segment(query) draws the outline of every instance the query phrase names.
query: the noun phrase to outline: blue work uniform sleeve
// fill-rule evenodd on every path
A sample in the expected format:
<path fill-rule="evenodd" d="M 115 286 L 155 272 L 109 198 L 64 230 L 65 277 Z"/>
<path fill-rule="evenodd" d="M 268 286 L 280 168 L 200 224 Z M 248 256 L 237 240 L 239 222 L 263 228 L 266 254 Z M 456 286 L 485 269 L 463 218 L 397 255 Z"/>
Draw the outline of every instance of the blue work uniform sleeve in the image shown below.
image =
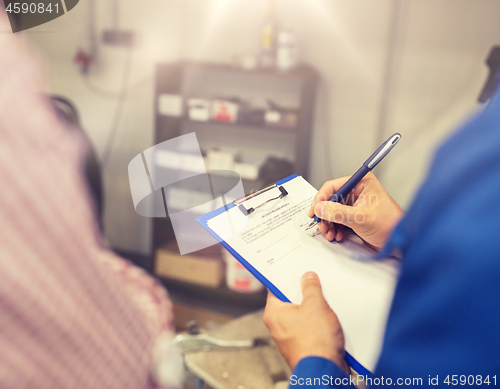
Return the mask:
<path fill-rule="evenodd" d="M 333 362 L 325 358 L 312 356 L 313 357 L 307 357 L 299 361 L 290 378 L 289 389 L 300 388 L 316 389 L 325 388 L 356 388 L 355 383 L 344 371 Z"/>

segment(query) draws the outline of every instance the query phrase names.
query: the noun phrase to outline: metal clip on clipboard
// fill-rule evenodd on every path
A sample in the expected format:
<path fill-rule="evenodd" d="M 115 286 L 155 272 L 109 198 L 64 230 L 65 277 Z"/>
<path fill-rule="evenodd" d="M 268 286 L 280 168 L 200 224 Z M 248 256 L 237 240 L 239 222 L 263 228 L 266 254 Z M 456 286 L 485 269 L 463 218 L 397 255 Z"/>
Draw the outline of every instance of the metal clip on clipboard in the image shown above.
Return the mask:
<path fill-rule="evenodd" d="M 238 207 L 243 214 L 247 216 L 254 212 L 257 209 L 263 206 L 272 201 L 278 200 L 288 195 L 288 193 L 283 186 L 273 183 L 259 190 L 252 191 L 251 193 L 239 199 L 233 201 L 233 204 Z M 272 198 L 265 201 L 259 205 L 248 209 L 242 204 L 247 201 L 274 188 L 278 188 L 281 194 L 276 197 Z"/>

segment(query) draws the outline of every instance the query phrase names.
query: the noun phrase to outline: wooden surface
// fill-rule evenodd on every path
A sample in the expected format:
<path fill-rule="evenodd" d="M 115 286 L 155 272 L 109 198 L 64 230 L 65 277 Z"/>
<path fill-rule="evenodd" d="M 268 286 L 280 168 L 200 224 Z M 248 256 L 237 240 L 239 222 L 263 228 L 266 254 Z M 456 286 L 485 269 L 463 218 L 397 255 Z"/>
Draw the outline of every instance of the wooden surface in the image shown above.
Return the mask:
<path fill-rule="evenodd" d="M 187 331 L 187 323 L 193 319 L 196 319 L 198 325 L 204 330 L 209 330 L 224 324 L 234 319 L 236 317 L 214 311 L 205 309 L 173 300 L 174 323 L 175 325 L 176 331 Z"/>
<path fill-rule="evenodd" d="M 277 387 L 287 386 L 277 382 L 288 381 L 291 373 L 288 366 L 270 339 L 270 335 L 262 320 L 263 310 L 243 316 L 208 332 L 219 339 L 230 340 L 242 340 L 258 338 L 265 338 L 270 340 L 270 344 L 249 349 L 233 350 L 221 350 L 199 351 L 186 353 L 185 358 L 186 365 L 190 371 L 202 379 L 209 385 L 215 389 L 273 389 Z"/>

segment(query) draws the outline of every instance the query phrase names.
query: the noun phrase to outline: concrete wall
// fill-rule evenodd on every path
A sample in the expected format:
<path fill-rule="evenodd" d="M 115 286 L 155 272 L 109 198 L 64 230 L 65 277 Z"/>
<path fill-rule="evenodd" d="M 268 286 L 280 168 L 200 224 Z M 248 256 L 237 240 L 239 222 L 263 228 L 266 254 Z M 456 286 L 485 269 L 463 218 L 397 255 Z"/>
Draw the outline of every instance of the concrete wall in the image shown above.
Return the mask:
<path fill-rule="evenodd" d="M 488 72 L 483 61 L 490 47 L 500 42 L 500 25 L 497 20 L 500 10 L 500 2 L 492 0 L 276 0 L 280 19 L 296 30 L 299 41 L 301 60 L 314 66 L 322 75 L 315 126 L 312 130 L 313 144 L 311 163 L 312 183 L 318 187 L 327 179 L 352 173 L 377 146 L 380 140 L 396 131 L 403 133 L 403 140 L 376 172 L 389 191 L 404 207 L 408 204 L 424 175 L 433 149 L 465 116 L 477 109 L 476 98 Z M 108 238 L 115 247 L 144 252 L 150 251 L 150 221 L 137 216 L 133 209 L 128 186 L 127 165 L 131 158 L 152 144 L 153 124 L 153 67 L 156 62 L 186 58 L 229 63 L 235 54 L 255 52 L 258 48 L 259 27 L 264 17 L 266 5 L 264 0 L 149 0 L 145 2 L 122 0 L 120 22 L 123 27 L 134 29 L 139 36 L 139 47 L 134 50 L 130 84 L 133 90 L 127 99 L 113 153 L 105 169 L 106 189 L 106 206 L 105 225 Z M 66 16 L 32 31 L 56 31 L 52 33 L 26 34 L 37 47 L 47 66 L 50 92 L 66 95 L 76 102 L 81 111 L 84 124 L 101 153 L 113 120 L 116 98 L 103 96 L 90 89 L 71 61 L 78 46 L 86 44 L 85 33 L 87 2 L 83 1 Z M 100 46 L 98 64 L 89 76 L 93 84 L 107 90 L 119 90 L 125 55 L 124 49 Z M 112 22 L 112 0 L 100 0 L 97 6 L 97 28 L 110 27 Z"/>

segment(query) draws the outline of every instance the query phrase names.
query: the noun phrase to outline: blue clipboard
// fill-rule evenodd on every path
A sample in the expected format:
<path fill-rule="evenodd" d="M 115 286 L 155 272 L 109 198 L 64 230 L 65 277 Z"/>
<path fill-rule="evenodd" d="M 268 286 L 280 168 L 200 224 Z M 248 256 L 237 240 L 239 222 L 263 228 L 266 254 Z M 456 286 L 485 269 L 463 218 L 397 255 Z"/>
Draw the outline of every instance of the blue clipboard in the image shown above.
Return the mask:
<path fill-rule="evenodd" d="M 259 272 L 228 244 L 224 241 L 212 230 L 208 226 L 208 221 L 221 214 L 235 207 L 234 203 L 230 203 L 218 209 L 197 218 L 196 221 L 212 235 L 226 249 L 256 278 L 271 292 L 282 301 L 290 303 L 290 300 L 284 296 L 282 292 L 275 287 L 270 281 Z M 346 351 L 346 362 L 359 374 L 371 377 L 373 374 L 364 367 Z M 274 183 L 277 185 L 281 185 L 300 176 L 295 174 Z"/>

